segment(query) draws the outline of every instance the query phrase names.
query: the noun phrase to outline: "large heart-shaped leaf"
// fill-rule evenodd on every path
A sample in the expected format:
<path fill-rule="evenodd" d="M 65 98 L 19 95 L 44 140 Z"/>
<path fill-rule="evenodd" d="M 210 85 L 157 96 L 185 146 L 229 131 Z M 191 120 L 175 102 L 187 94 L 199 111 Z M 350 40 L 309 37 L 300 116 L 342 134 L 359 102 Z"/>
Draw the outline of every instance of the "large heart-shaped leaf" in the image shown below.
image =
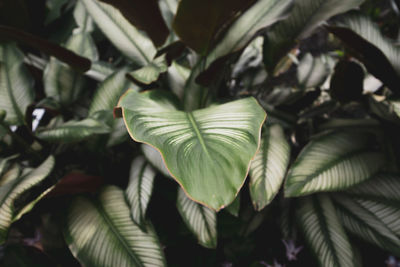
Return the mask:
<path fill-rule="evenodd" d="M 68 211 L 65 233 L 66 240 L 73 254 L 86 266 L 119 266 L 123 267 L 134 266 L 166 266 L 162 250 L 158 242 L 156 234 L 152 228 L 148 226 L 147 233 L 142 231 L 131 219 L 129 207 L 126 202 L 123 191 L 114 186 L 106 186 L 100 193 L 97 199 L 91 199 L 84 197 L 76 197 L 73 201 Z"/>
<path fill-rule="evenodd" d="M 285 137 L 282 127 L 276 124 L 276 125 L 269 126 L 264 129 L 261 141 L 260 149 L 251 164 L 250 171 L 250 193 L 255 209 L 260 210 L 264 208 L 268 204 L 269 204 L 278 192 L 283 182 L 290 157 L 290 147 Z"/>
<path fill-rule="evenodd" d="M 130 59 L 141 66 L 144 66 L 151 62 L 152 59 L 156 53 L 156 50 L 151 40 L 141 33 L 123 17 L 119 11 L 111 5 L 103 3 L 97 0 L 81 0 L 88 11 L 90 15 L 98 26 L 111 42 L 125 55 Z"/>
<path fill-rule="evenodd" d="M 287 53 L 295 43 L 295 41 L 303 39 L 309 36 L 317 27 L 330 18 L 338 14 L 343 13 L 351 9 L 358 7 L 364 0 L 298 0 L 294 2 L 294 6 L 288 18 L 277 23 L 268 33 L 268 41 L 265 42 L 264 57 L 264 61 L 268 69 L 273 70 L 279 59 Z"/>
<path fill-rule="evenodd" d="M 130 177 L 128 185 L 126 191 L 126 196 L 129 203 L 131 207 L 131 211 L 132 219 L 139 225 L 143 225 L 145 221 L 145 215 L 147 208 L 148 204 L 150 200 L 153 188 L 153 184 L 156 173 L 154 169 L 146 161 L 143 157 L 137 157 L 132 163 L 130 173 Z"/>
<path fill-rule="evenodd" d="M 132 138 L 136 141 L 152 145 L 160 151 L 171 174 L 183 188 L 190 198 L 217 210 L 222 208 L 234 200 L 246 177 L 250 162 L 257 150 L 259 142 L 261 126 L 266 116 L 264 111 L 254 98 L 247 98 L 190 112 L 178 111 L 165 96 L 164 91 L 150 91 L 140 94 L 130 89 L 120 100 L 119 105 L 122 109 L 125 124 Z"/>
<path fill-rule="evenodd" d="M 399 228 L 399 209 L 392 210 L 394 208 L 388 209 L 383 205 L 373 201 L 355 200 L 341 195 L 339 195 L 334 198 L 337 213 L 346 229 L 350 232 L 363 239 L 376 245 L 397 255 L 400 255 L 400 239 L 395 235 Z"/>
<path fill-rule="evenodd" d="M 179 188 L 177 199 L 177 206 L 178 210 L 182 217 L 185 223 L 190 230 L 196 237 L 199 243 L 203 246 L 209 248 L 215 248 L 217 244 L 217 219 L 216 212 L 195 202 L 188 198 L 183 190 Z"/>
<path fill-rule="evenodd" d="M 384 162 L 384 158 L 382 154 L 377 152 L 372 152 L 368 147 L 368 136 L 361 134 L 343 133 L 332 133 L 315 139 L 305 146 L 292 166 L 288 174 L 285 186 L 285 195 L 289 197 L 300 196 L 322 191 L 335 191 L 347 188 L 370 178 L 380 169 Z"/>
<path fill-rule="evenodd" d="M 301 200 L 301 204 L 297 214 L 299 219 L 300 226 L 305 236 L 306 241 L 316 256 L 319 262 L 319 265 L 324 267 L 328 266 L 355 267 L 355 259 L 352 247 L 335 211 L 335 209 L 330 198 L 326 195 L 318 195 L 316 196 L 308 197 Z"/>
<path fill-rule="evenodd" d="M 7 236 L 8 229 L 12 223 L 20 218 L 24 214 L 31 210 L 34 206 L 50 189 L 46 188 L 42 191 L 38 191 L 36 187 L 47 177 L 48 177 L 52 170 L 55 162 L 53 157 L 51 155 L 38 167 L 20 176 L 14 176 L 14 179 L 10 179 L 6 174 L 1 177 L 0 196 L 0 244 L 4 242 Z M 24 203 L 16 203 L 22 195 L 29 194 L 29 193 L 33 194 L 29 197 L 29 201 L 24 200 Z M 3 179 L 7 179 L 7 182 L 3 183 Z"/>
<path fill-rule="evenodd" d="M 25 123 L 25 114 L 26 108 L 34 101 L 33 80 L 28 71 L 23 64 L 23 55 L 16 46 L 8 43 L 0 43 L 0 110 L 4 110 L 6 113 L 5 122 L 14 125 L 20 125 Z"/>

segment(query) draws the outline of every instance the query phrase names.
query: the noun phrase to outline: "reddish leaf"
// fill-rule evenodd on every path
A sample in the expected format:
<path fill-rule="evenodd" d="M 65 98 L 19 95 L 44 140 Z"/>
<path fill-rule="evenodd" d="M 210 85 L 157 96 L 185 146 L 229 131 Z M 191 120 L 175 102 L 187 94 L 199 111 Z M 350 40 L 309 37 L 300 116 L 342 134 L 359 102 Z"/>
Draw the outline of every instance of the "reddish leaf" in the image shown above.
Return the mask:
<path fill-rule="evenodd" d="M 82 173 L 76 172 L 71 172 L 65 176 L 57 183 L 55 187 L 46 197 L 51 197 L 82 193 L 89 192 L 96 192 L 99 187 L 103 184 L 103 178 L 99 176 L 93 176 Z"/>

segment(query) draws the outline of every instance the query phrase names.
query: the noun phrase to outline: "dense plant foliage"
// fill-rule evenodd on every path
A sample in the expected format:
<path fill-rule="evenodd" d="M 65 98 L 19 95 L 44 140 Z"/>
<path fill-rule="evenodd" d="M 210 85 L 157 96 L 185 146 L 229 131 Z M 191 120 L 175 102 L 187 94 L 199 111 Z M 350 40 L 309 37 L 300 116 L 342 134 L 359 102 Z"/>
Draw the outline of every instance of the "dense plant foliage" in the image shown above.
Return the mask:
<path fill-rule="evenodd" d="M 153 0 L 149 1 L 107 0 L 75 0 L 5 1 L 0 4 L 0 266 L 351 266 L 383 266 L 397 266 L 396 257 L 400 257 L 400 145 L 398 138 L 400 131 L 400 6 L 398 1 L 328 0 Z"/>

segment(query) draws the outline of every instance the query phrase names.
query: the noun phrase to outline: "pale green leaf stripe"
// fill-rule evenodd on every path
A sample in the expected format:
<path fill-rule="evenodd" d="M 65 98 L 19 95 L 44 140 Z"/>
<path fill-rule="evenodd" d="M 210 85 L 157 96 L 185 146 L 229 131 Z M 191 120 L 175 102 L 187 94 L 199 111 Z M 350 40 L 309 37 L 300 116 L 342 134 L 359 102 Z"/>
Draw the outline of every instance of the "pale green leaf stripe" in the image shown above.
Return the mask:
<path fill-rule="evenodd" d="M 81 0 L 97 25 L 101 30 L 114 45 L 117 48 L 130 59 L 141 66 L 147 65 L 156 54 L 156 50 L 150 39 L 137 30 L 134 26 L 129 23 L 117 9 L 108 4 L 95 0 Z"/>
<path fill-rule="evenodd" d="M 165 54 L 155 59 L 149 63 L 145 66 L 139 69 L 129 73 L 129 75 L 133 77 L 135 80 L 140 82 L 141 83 L 148 85 L 158 80 L 158 79 L 160 75 L 168 70 L 168 66 L 165 58 Z"/>
<path fill-rule="evenodd" d="M 271 126 L 265 127 L 262 135 L 260 149 L 251 163 L 250 172 L 250 193 L 253 204 L 256 210 L 260 210 L 270 203 L 278 192 L 283 182 L 290 157 L 290 147 L 285 137 L 282 127 L 276 124 Z"/>
<path fill-rule="evenodd" d="M 368 136 L 360 134 L 354 134 L 343 132 L 338 132 L 322 136 L 311 141 L 301 152 L 289 171 L 285 186 L 285 195 L 289 197 L 300 196 L 322 191 L 335 191 L 345 189 L 368 179 L 371 177 L 380 169 L 384 162 L 384 158 L 381 153 L 367 151 L 368 143 Z"/>
<path fill-rule="evenodd" d="M 334 198 L 337 212 L 344 226 L 348 231 L 365 240 L 397 255 L 400 255 L 400 240 L 392 230 L 384 223 L 391 221 L 390 217 L 395 216 L 395 214 L 390 214 L 383 220 L 370 210 L 371 209 L 365 208 L 371 203 L 365 202 L 362 204 L 356 201 L 339 194 L 338 196 Z"/>
<path fill-rule="evenodd" d="M 394 203 L 392 204 L 400 205 L 400 179 L 399 175 L 391 174 L 379 173 L 371 179 L 358 185 L 351 188 L 345 192 L 351 195 L 351 196 L 355 196 L 381 202 Z"/>
<path fill-rule="evenodd" d="M 25 213 L 29 211 L 38 200 L 44 196 L 43 192 L 34 196 L 33 200 L 29 203 L 23 203 L 24 206 L 18 206 L 22 210 L 17 211 L 14 203 L 20 196 L 39 184 L 51 173 L 55 162 L 53 157 L 49 156 L 41 165 L 31 171 L 20 177 L 15 179 L 9 179 L 9 182 L 4 184 L 0 187 L 0 244 L 4 242 L 7 236 L 8 229 L 12 223 L 18 219 Z M 47 189 L 44 193 L 48 193 Z"/>
<path fill-rule="evenodd" d="M 287 15 L 288 11 L 292 4 L 292 0 L 259 0 L 241 15 L 231 26 L 223 37 L 222 39 L 210 53 L 207 57 L 206 68 L 215 60 L 228 54 L 238 51 L 247 45 L 252 39 L 258 31 L 271 25 L 280 20 L 284 19 Z"/>
<path fill-rule="evenodd" d="M 172 178 L 169 172 L 164 163 L 164 161 L 160 153 L 156 149 L 151 146 L 147 144 L 142 144 L 141 147 L 143 153 L 146 158 L 157 170 L 161 172 L 164 176 Z"/>
<path fill-rule="evenodd" d="M 323 61 L 322 57 L 314 57 L 310 54 L 312 53 L 308 53 L 303 56 L 298 66 L 297 73 L 297 78 L 300 85 L 303 89 L 309 88 L 313 88 L 319 86 L 324 83 L 324 82 L 330 73 L 330 70 L 327 64 Z"/>
<path fill-rule="evenodd" d="M 175 110 L 172 104 L 168 104 L 165 97 L 160 95 L 163 91 L 149 91 L 141 94 L 130 90 L 121 99 L 119 103 L 123 110 L 125 124 L 132 138 L 136 141 L 150 144 L 161 152 L 169 171 L 192 199 L 216 210 L 220 209 L 232 202 L 243 183 L 248 171 L 250 162 L 257 150 L 260 137 L 260 129 L 266 115 L 264 111 L 254 98 L 248 98 L 191 112 L 186 112 Z"/>
<path fill-rule="evenodd" d="M 46 95 L 53 98 L 62 104 L 67 105 L 78 99 L 84 87 L 84 76 L 67 65 L 52 57 L 45 69 L 44 74 L 44 86 Z M 96 47 L 89 33 L 80 31 L 71 36 L 65 47 L 80 55 L 92 60 L 97 60 L 98 56 Z"/>
<path fill-rule="evenodd" d="M 1 175 L 0 182 L 0 187 L 21 176 L 21 167 L 17 164 L 13 164 L 5 173 Z"/>
<path fill-rule="evenodd" d="M 8 43 L 0 43 L 0 110 L 4 110 L 6 113 L 5 122 L 11 125 L 21 125 L 25 123 L 25 114 L 26 108 L 34 101 L 33 80 L 23 63 L 24 56 L 15 45 Z"/>
<path fill-rule="evenodd" d="M 105 134 L 110 132 L 110 128 L 106 125 L 96 120 L 89 118 L 80 121 L 76 121 L 72 120 L 65 123 L 52 129 L 48 129 L 37 132 L 36 135 L 38 138 L 49 142 L 62 142 L 64 143 L 81 141 L 93 135 L 98 134 Z"/>
<path fill-rule="evenodd" d="M 200 205 L 188 198 L 183 190 L 180 187 L 178 191 L 177 202 L 177 208 L 185 223 L 190 230 L 196 237 L 199 243 L 203 246 L 209 248 L 215 248 L 217 244 L 217 221 L 216 212 L 204 206 Z"/>
<path fill-rule="evenodd" d="M 350 244 L 347 236 L 335 212 L 335 209 L 330 199 L 327 195 L 318 195 L 316 196 L 308 197 L 301 200 L 301 204 L 297 214 L 299 219 L 300 226 L 304 233 L 305 239 L 317 258 L 320 266 L 325 267 L 347 267 L 345 266 L 354 267 L 355 258 L 354 257 L 353 250 Z"/>
<path fill-rule="evenodd" d="M 114 186 L 107 186 L 102 189 L 97 199 L 95 200 L 83 197 L 76 197 L 71 204 L 68 212 L 65 232 L 66 240 L 74 256 L 85 266 L 116 266 L 120 267 L 143 266 L 166 266 L 162 250 L 158 242 L 155 232 L 151 228 L 147 229 L 147 233 L 144 232 L 131 220 L 129 207 L 126 202 L 123 191 Z"/>
<path fill-rule="evenodd" d="M 119 97 L 129 88 L 137 88 L 137 86 L 131 83 L 125 76 L 128 71 L 128 68 L 124 68 L 115 72 L 106 78 L 99 86 L 95 94 L 94 94 L 92 102 L 89 109 L 89 115 L 93 115 L 96 112 L 102 110 L 111 110 L 117 105 Z"/>
<path fill-rule="evenodd" d="M 152 167 L 145 161 L 145 157 L 138 157 L 132 162 L 130 172 L 130 177 L 128 185 L 126 189 L 126 196 L 129 204 L 131 208 L 131 212 L 132 218 L 138 225 L 143 225 L 145 221 L 145 215 L 148 204 L 150 200 L 153 188 L 153 184 L 156 173 Z"/>

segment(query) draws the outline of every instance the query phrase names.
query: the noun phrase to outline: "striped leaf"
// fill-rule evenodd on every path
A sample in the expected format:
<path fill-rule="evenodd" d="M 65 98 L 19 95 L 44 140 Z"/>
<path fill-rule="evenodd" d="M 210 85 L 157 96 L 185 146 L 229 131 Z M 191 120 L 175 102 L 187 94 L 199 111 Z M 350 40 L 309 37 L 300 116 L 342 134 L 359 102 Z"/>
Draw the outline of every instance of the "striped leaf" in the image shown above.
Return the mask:
<path fill-rule="evenodd" d="M 161 172 L 164 176 L 172 178 L 168 170 L 165 165 L 164 161 L 160 153 L 156 149 L 151 146 L 147 144 L 142 144 L 141 147 L 143 153 L 146 158 L 157 170 Z"/>
<path fill-rule="evenodd" d="M 145 66 L 137 70 L 130 72 L 129 75 L 136 81 L 143 84 L 148 85 L 158 80 L 158 79 L 160 75 L 168 70 L 168 66 L 164 56 L 162 56 L 155 59 L 151 62 L 149 63 Z"/>
<path fill-rule="evenodd" d="M 334 198 L 337 212 L 344 226 L 348 231 L 361 238 L 395 254 L 398 256 L 400 255 L 400 239 L 395 235 L 399 228 L 399 210 L 383 206 L 377 202 L 371 201 L 356 200 L 340 195 L 339 195 Z"/>
<path fill-rule="evenodd" d="M 128 185 L 126 189 L 126 196 L 129 204 L 131 208 L 131 212 L 132 218 L 138 225 L 144 225 L 145 221 L 145 215 L 148 204 L 150 200 L 153 188 L 153 184 L 156 173 L 154 169 L 146 162 L 145 158 L 140 156 L 135 159 L 132 163 L 130 171 L 130 179 Z"/>
<path fill-rule="evenodd" d="M 83 75 L 77 71 L 59 61 L 58 59 L 52 57 L 49 62 L 44 72 L 44 83 L 46 95 L 53 98 L 63 105 L 69 105 L 78 99 L 85 85 L 85 79 Z M 96 47 L 89 33 L 83 31 L 79 31 L 70 37 L 66 45 L 67 48 L 82 56 L 96 61 L 98 57 Z"/>
<path fill-rule="evenodd" d="M 384 158 L 382 154 L 377 152 L 371 152 L 368 148 L 368 135 L 354 134 L 342 132 L 325 135 L 315 139 L 305 146 L 292 166 L 288 173 L 285 188 L 285 196 L 292 197 L 306 195 L 316 192 L 325 191 L 335 191 L 342 190 L 366 180 L 373 176 L 381 167 L 384 162 Z"/>
<path fill-rule="evenodd" d="M 327 64 L 323 61 L 322 57 L 313 57 L 310 53 L 306 53 L 301 60 L 298 66 L 297 73 L 298 82 L 302 88 L 313 88 L 322 85 L 330 73 L 330 70 Z"/>
<path fill-rule="evenodd" d="M 198 204 L 187 197 L 184 191 L 180 187 L 178 191 L 177 202 L 177 208 L 185 223 L 190 230 L 196 237 L 199 243 L 203 246 L 209 248 L 215 248 L 217 244 L 217 219 L 216 212 L 208 208 Z"/>
<path fill-rule="evenodd" d="M 311 35 L 314 30 L 325 21 L 338 14 L 348 11 L 361 5 L 364 0 L 296 0 L 288 18 L 277 23 L 268 33 L 267 38 L 269 40 L 265 42 L 264 59 L 267 68 L 273 69 L 281 57 L 285 55 L 297 41 L 306 38 Z"/>
<path fill-rule="evenodd" d="M 141 66 L 144 66 L 151 62 L 156 53 L 156 49 L 150 39 L 145 36 L 129 23 L 117 9 L 110 5 L 96 0 L 81 0 L 85 6 L 90 15 L 97 25 L 106 36 L 123 54 L 136 63 Z"/>
<path fill-rule="evenodd" d="M 0 185 L 0 244 L 2 244 L 7 238 L 8 229 L 12 223 L 20 218 L 24 214 L 30 211 L 39 200 L 51 189 L 47 188 L 43 191 L 38 191 L 37 188 L 52 171 L 54 164 L 54 159 L 51 155 L 39 166 L 17 178 L 11 179 L 4 174 L 1 179 L 6 179 L 9 181 Z M 27 201 L 26 197 L 22 204 L 20 197 L 27 194 L 31 194 L 30 195 Z"/>
<path fill-rule="evenodd" d="M 0 110 L 4 110 L 6 113 L 5 122 L 11 125 L 21 125 L 25 123 L 25 116 L 26 108 L 34 101 L 33 80 L 23 63 L 23 55 L 15 45 L 8 43 L 0 43 Z"/>
<path fill-rule="evenodd" d="M 305 198 L 301 200 L 300 207 L 297 214 L 300 226 L 304 234 L 306 240 L 311 249 L 317 257 L 320 266 L 327 267 L 333 266 L 347 267 L 345 266 L 354 267 L 356 260 L 350 243 L 337 215 L 331 200 L 327 195 L 318 195 Z"/>
<path fill-rule="evenodd" d="M 36 136 L 41 139 L 50 142 L 63 142 L 61 143 L 77 142 L 81 141 L 96 134 L 105 134 L 110 132 L 110 128 L 106 125 L 98 121 L 91 118 L 88 118 L 81 121 L 72 120 L 50 129 L 41 130 L 36 133 Z"/>
<path fill-rule="evenodd" d="M 147 233 L 144 232 L 131 220 L 129 207 L 125 200 L 124 192 L 114 186 L 108 186 L 102 189 L 97 199 L 91 199 L 84 197 L 76 197 L 71 204 L 67 214 L 67 220 L 64 235 L 72 253 L 84 266 L 117 266 L 121 267 L 136 266 L 166 266 L 162 250 L 158 242 L 156 234 L 152 228 L 148 226 Z"/>
<path fill-rule="evenodd" d="M 178 111 L 167 99 L 162 91 L 149 91 L 140 94 L 130 89 L 120 100 L 119 105 L 122 109 L 125 124 L 131 136 L 135 141 L 150 144 L 160 151 L 171 174 L 193 200 L 212 208 L 218 210 L 232 202 L 240 189 L 247 175 L 250 162 L 257 150 L 259 143 L 261 126 L 266 116 L 264 111 L 254 98 L 248 98 L 191 112 Z"/>
<path fill-rule="evenodd" d="M 174 93 L 181 99 L 182 99 L 183 95 L 183 89 L 185 85 L 186 80 L 189 78 L 190 74 L 190 69 L 187 68 L 181 65 L 174 61 L 173 61 L 171 65 L 168 69 L 167 76 L 169 86 Z"/>
<path fill-rule="evenodd" d="M 260 149 L 251 164 L 250 171 L 250 193 L 254 208 L 259 211 L 269 204 L 278 192 L 283 182 L 289 161 L 290 157 L 290 147 L 285 137 L 282 127 L 277 124 L 271 126 L 265 127 L 262 136 Z"/>

